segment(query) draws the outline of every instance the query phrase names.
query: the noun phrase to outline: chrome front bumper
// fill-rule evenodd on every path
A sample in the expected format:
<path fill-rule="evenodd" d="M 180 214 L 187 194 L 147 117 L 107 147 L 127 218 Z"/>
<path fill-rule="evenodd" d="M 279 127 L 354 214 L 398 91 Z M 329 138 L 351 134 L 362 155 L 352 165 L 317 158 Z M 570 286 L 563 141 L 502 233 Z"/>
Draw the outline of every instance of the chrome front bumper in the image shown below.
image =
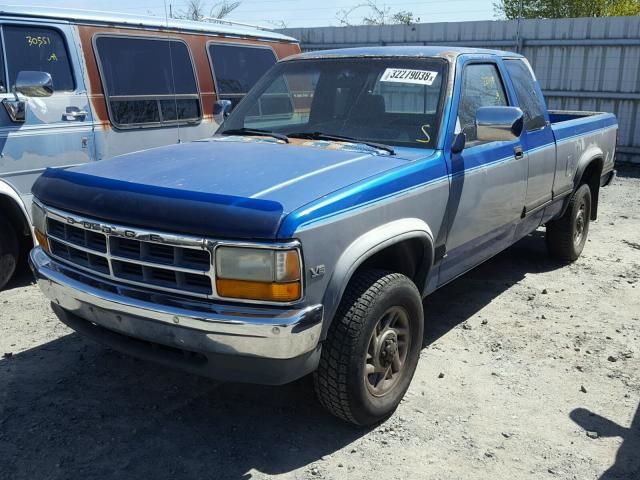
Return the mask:
<path fill-rule="evenodd" d="M 323 307 L 319 305 L 296 308 L 284 307 L 280 308 L 219 304 L 212 301 L 180 297 L 121 284 L 89 275 L 49 257 L 39 246 L 30 252 L 30 263 L 42 292 L 52 301 L 61 320 L 79 331 L 83 329 L 77 321 L 84 320 L 89 330 L 96 326 L 127 337 L 205 355 L 239 356 L 281 361 L 299 358 L 313 352 L 319 353 L 319 341 L 322 325 Z M 305 368 L 313 368 L 314 359 Z"/>

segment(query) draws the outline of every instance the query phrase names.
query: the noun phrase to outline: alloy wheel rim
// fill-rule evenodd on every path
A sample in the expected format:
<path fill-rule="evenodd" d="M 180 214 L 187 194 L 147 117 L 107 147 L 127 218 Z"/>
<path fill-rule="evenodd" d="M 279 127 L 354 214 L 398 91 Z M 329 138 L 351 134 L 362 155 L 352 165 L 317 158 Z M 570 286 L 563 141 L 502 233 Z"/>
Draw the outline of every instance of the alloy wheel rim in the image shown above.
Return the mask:
<path fill-rule="evenodd" d="M 577 246 L 581 244 L 586 226 L 586 207 L 585 202 L 581 203 L 576 215 L 575 220 L 574 240 L 574 244 Z"/>
<path fill-rule="evenodd" d="M 409 316 L 406 310 L 398 305 L 388 309 L 378 321 L 371 335 L 365 357 L 364 374 L 364 382 L 370 394 L 376 397 L 384 396 L 391 391 L 402 377 L 410 345 L 410 329 Z"/>

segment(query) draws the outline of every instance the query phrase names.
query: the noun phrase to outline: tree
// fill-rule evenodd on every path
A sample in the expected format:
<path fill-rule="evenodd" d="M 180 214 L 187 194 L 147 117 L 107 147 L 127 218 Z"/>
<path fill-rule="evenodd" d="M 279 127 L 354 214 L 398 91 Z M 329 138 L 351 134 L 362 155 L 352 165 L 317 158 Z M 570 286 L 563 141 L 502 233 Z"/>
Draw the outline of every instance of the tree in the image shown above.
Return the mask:
<path fill-rule="evenodd" d="M 509 19 L 526 18 L 530 19 L 543 18 L 565 18 L 588 17 L 619 16 L 628 16 L 640 14 L 640 0 L 501 0 L 493 4 L 497 15 Z"/>
<path fill-rule="evenodd" d="M 379 25 L 400 24 L 409 25 L 420 22 L 420 18 L 414 16 L 412 12 L 402 10 L 392 13 L 390 7 L 386 6 L 380 6 L 373 0 L 367 0 L 365 3 L 359 4 L 349 9 L 345 9 L 338 11 L 337 16 L 341 25 L 348 26 L 354 25 L 350 17 L 355 10 L 364 8 L 368 9 L 368 13 L 363 16 L 361 20 L 361 24 L 368 25 Z"/>
<path fill-rule="evenodd" d="M 186 4 L 186 8 L 174 16 L 177 18 L 198 21 L 207 21 L 211 19 L 220 19 L 227 16 L 241 5 L 241 1 L 229 1 L 225 0 L 210 7 L 207 12 L 207 4 L 202 0 L 188 0 Z"/>

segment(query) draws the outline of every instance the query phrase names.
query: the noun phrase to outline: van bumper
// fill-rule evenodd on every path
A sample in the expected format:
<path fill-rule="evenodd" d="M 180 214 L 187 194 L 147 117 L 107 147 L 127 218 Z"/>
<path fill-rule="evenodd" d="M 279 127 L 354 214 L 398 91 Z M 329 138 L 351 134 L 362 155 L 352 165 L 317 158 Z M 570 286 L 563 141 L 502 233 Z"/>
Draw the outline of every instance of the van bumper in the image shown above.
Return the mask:
<path fill-rule="evenodd" d="M 308 374 L 317 367 L 320 354 L 319 340 L 322 326 L 323 308 L 319 305 L 296 308 L 281 308 L 225 304 L 164 294 L 160 292 L 135 288 L 90 275 L 51 258 L 39 246 L 30 252 L 30 264 L 42 292 L 51 300 L 54 311 L 62 322 L 78 332 L 124 353 L 214 379 L 267 384 L 284 384 Z"/>

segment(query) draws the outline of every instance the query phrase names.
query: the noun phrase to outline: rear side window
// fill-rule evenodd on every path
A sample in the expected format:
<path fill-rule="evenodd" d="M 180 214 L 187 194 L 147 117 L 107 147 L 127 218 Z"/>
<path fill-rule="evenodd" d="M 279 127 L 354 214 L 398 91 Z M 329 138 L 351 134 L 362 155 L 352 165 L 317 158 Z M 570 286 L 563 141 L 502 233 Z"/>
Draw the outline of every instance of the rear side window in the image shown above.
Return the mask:
<path fill-rule="evenodd" d="M 536 130 L 544 127 L 546 123 L 544 115 L 544 111 L 536 86 L 534 78 L 530 69 L 522 60 L 506 60 L 505 64 L 511 78 L 515 90 L 519 105 L 524 114 L 525 128 L 528 131 Z"/>
<path fill-rule="evenodd" d="M 158 126 L 197 121 L 201 118 L 200 100 L 194 70 L 187 46 L 183 42 L 176 40 L 124 37 L 114 37 L 100 36 L 95 41 L 100 71 L 112 121 L 118 127 Z"/>
<path fill-rule="evenodd" d="M 51 74 L 54 91 L 73 91 L 75 87 L 70 61 L 65 41 L 60 32 L 54 29 L 25 26 L 6 25 L 2 27 L 6 55 L 9 83 L 12 89 L 20 71 L 41 71 Z"/>
<path fill-rule="evenodd" d="M 208 48 L 217 90 L 218 98 L 230 100 L 235 106 L 240 100 L 277 61 L 275 54 L 270 48 L 246 46 L 229 44 L 210 43 Z"/>
<path fill-rule="evenodd" d="M 508 103 L 504 87 L 497 69 L 494 64 L 470 64 L 465 67 L 462 74 L 461 92 L 458 115 L 459 122 L 468 142 L 474 142 L 477 140 L 475 124 L 476 114 L 477 110 L 481 107 L 492 106 L 506 106 Z"/>

